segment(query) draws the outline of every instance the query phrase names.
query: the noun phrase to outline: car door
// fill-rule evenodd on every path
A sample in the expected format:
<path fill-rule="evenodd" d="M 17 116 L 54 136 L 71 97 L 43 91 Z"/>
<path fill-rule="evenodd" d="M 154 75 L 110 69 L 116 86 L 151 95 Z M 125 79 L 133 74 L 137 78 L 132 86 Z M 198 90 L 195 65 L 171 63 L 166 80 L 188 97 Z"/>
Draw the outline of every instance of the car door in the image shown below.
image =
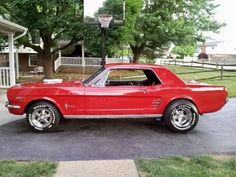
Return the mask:
<path fill-rule="evenodd" d="M 146 86 L 142 89 L 144 89 L 146 93 L 146 96 L 144 104 L 144 109 L 147 114 L 151 114 L 156 115 L 154 114 L 159 114 L 159 109 L 161 104 L 162 96 L 163 92 L 162 94 L 162 87 L 164 87 L 160 84 L 156 85 L 152 85 Z"/>
<path fill-rule="evenodd" d="M 144 107 L 146 113 L 149 114 L 158 115 L 161 111 L 160 112 L 160 107 L 162 103 L 162 97 L 164 96 L 163 91 L 163 85 L 161 81 L 154 70 L 150 69 L 143 69 L 144 73 L 147 79 L 144 81 L 142 85 L 145 86 L 146 95 L 146 99 Z"/>
<path fill-rule="evenodd" d="M 144 87 L 136 84 L 136 82 L 129 79 L 127 80 L 117 80 L 109 81 L 114 83 L 112 84 L 108 84 L 110 71 L 107 71 L 101 78 L 92 85 L 85 87 L 85 95 L 84 99 L 85 103 L 85 110 L 87 115 L 126 115 L 141 114 L 145 114 L 144 104 L 145 105 L 147 91 Z M 120 77 L 119 75 L 115 77 Z"/>

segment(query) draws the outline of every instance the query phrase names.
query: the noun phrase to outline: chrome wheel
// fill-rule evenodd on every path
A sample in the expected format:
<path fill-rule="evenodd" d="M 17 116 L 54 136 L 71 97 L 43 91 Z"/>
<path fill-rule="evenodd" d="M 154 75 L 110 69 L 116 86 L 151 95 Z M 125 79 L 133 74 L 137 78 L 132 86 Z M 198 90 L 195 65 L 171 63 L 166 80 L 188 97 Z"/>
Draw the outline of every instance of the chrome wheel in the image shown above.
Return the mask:
<path fill-rule="evenodd" d="M 183 130 L 187 129 L 193 125 L 195 118 L 195 117 L 192 112 L 190 107 L 183 105 L 181 106 L 180 106 L 173 110 L 171 114 L 171 121 L 174 127 L 176 127 L 178 129 Z"/>
<path fill-rule="evenodd" d="M 30 124 L 37 129 L 42 129 L 47 127 L 50 126 L 53 120 L 53 114 L 51 110 L 49 108 L 45 107 L 40 107 L 42 108 L 38 108 L 33 111 L 29 119 Z"/>
<path fill-rule="evenodd" d="M 163 119 L 166 124 L 171 131 L 178 133 L 186 133 L 190 131 L 195 128 L 198 122 L 199 118 L 199 114 L 197 108 L 194 104 L 187 100 L 183 99 L 179 99 L 170 103 L 166 109 L 164 115 Z"/>

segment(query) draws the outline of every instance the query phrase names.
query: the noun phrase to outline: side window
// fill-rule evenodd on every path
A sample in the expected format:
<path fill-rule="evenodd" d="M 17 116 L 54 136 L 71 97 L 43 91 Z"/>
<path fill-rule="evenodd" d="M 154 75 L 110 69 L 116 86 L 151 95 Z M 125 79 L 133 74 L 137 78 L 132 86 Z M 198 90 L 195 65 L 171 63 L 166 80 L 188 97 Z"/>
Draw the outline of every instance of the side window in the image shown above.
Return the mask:
<path fill-rule="evenodd" d="M 157 77 L 155 73 L 151 70 L 147 70 L 149 69 L 145 70 L 144 71 L 144 72 L 147 78 L 147 80 L 143 81 L 143 83 L 142 84 L 146 86 L 154 85 L 158 85 L 162 83 L 161 82 Z"/>
<path fill-rule="evenodd" d="M 106 85 L 106 82 L 109 74 L 109 70 L 108 72 L 104 73 L 99 80 L 96 81 L 93 85 L 95 86 L 102 87 Z"/>
<path fill-rule="evenodd" d="M 145 73 L 144 74 L 143 70 L 127 70 L 121 69 L 123 70 L 111 70 L 108 76 L 108 80 L 111 81 L 119 81 L 123 82 L 128 81 L 140 81 L 146 79 L 147 79 Z"/>
<path fill-rule="evenodd" d="M 98 87 L 105 86 L 147 86 L 160 84 L 160 82 L 159 80 L 153 72 L 152 70 L 147 69 L 143 70 L 137 69 L 113 69 L 104 74 L 103 75 L 97 82 L 95 82 L 94 86 L 100 86 Z"/>

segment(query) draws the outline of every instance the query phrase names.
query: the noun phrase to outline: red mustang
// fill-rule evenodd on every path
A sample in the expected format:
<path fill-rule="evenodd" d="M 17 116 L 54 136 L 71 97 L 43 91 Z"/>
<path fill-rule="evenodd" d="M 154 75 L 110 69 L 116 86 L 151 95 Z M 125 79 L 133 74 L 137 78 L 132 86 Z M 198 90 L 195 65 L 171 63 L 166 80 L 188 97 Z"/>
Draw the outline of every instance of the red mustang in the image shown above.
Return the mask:
<path fill-rule="evenodd" d="M 6 105 L 10 113 L 21 115 L 25 113 L 29 126 L 34 130 L 41 132 L 55 129 L 58 125 L 61 118 L 156 118 L 160 117 L 173 132 L 187 132 L 193 129 L 197 124 L 200 115 L 220 110 L 226 103 L 228 99 L 227 89 L 222 86 L 216 86 L 200 84 L 190 84 L 186 83 L 165 67 L 156 65 L 132 64 L 110 64 L 99 69 L 96 73 L 85 80 L 81 81 L 62 82 L 53 80 L 40 83 L 31 83 L 19 84 L 9 89 L 7 93 L 8 101 Z"/>

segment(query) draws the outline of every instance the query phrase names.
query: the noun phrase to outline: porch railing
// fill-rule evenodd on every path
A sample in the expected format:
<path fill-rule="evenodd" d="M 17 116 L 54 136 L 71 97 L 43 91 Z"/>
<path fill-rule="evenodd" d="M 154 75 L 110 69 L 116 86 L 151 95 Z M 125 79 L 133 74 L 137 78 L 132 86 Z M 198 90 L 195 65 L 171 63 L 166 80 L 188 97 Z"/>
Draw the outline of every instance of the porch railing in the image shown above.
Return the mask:
<path fill-rule="evenodd" d="M 11 86 L 10 81 L 10 68 L 8 67 L 0 67 L 0 88 L 7 88 Z"/>
<path fill-rule="evenodd" d="M 84 58 L 84 59 L 81 57 L 58 57 L 58 58 L 54 63 L 54 68 L 55 72 L 60 66 L 69 66 L 82 67 L 86 66 L 93 67 L 97 67 L 101 65 L 101 58 L 89 57 Z M 106 61 L 106 63 L 129 63 L 129 61 L 120 59 L 118 58 L 107 58 Z"/>
<path fill-rule="evenodd" d="M 61 65 L 68 66 L 85 66 L 83 65 L 88 66 L 99 66 L 101 62 L 101 58 L 84 58 L 84 62 L 82 57 L 61 57 Z"/>
<path fill-rule="evenodd" d="M 54 62 L 54 71 L 56 71 L 61 65 L 61 57 L 58 57 Z"/>

